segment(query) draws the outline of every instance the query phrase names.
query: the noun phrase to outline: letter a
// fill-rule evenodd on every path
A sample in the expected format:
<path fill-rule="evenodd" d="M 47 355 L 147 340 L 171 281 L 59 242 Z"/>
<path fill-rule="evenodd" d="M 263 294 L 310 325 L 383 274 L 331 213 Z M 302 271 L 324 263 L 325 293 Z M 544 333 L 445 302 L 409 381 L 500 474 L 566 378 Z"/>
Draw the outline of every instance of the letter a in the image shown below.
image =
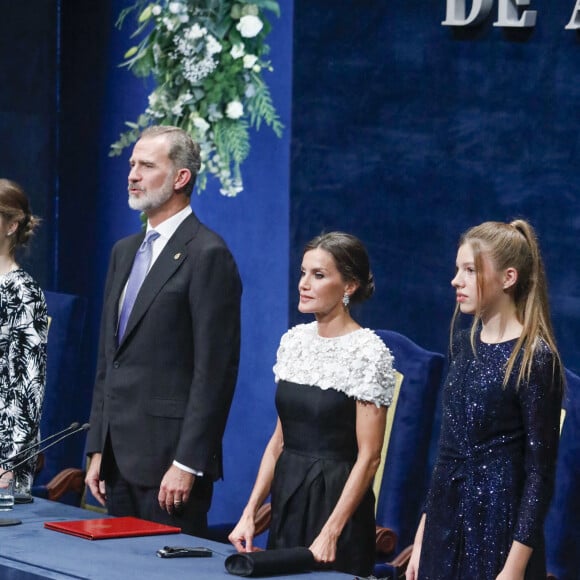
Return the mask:
<path fill-rule="evenodd" d="M 493 0 L 473 0 L 472 7 L 469 16 L 465 17 L 466 11 L 466 0 L 447 0 L 447 7 L 446 18 L 441 25 L 463 27 L 476 25 L 488 16 L 493 4 Z"/>
<path fill-rule="evenodd" d="M 572 16 L 568 24 L 565 28 L 571 30 L 576 30 L 580 29 L 580 0 L 577 0 Z"/>

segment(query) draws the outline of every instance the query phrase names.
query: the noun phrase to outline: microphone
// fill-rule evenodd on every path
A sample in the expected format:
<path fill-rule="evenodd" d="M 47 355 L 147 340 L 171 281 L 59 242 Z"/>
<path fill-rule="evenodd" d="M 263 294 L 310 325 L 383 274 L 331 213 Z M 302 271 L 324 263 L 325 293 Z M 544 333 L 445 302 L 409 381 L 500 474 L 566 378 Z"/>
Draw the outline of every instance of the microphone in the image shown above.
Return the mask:
<path fill-rule="evenodd" d="M 73 423 L 70 427 L 64 430 L 62 435 L 47 445 L 43 446 L 41 445 L 46 442 L 46 440 L 42 441 L 37 449 L 31 453 L 22 460 L 11 466 L 8 470 L 13 472 L 18 468 L 48 449 L 63 440 L 81 431 L 85 431 L 91 428 L 89 422 L 79 426 L 79 423 Z M 49 440 L 54 439 L 57 435 L 47 438 Z M 71 431 L 70 428 L 75 424 L 75 428 Z M 21 453 L 16 455 L 17 456 L 21 455 Z"/>
<path fill-rule="evenodd" d="M 20 457 L 29 453 L 34 449 L 53 439 L 60 436 L 65 433 L 79 428 L 81 424 L 77 422 L 73 422 L 67 428 L 60 431 L 34 443 L 14 454 L 13 456 L 6 459 L 0 459 L 0 467 L 7 465 Z"/>

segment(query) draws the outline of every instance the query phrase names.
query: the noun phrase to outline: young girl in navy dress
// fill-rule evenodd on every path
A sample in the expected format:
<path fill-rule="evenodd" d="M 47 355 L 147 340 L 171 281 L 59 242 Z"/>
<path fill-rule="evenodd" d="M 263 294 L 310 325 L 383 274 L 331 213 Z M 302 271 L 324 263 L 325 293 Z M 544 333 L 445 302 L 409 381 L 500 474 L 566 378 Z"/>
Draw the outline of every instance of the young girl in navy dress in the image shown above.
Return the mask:
<path fill-rule="evenodd" d="M 534 230 L 525 220 L 517 220 L 511 223 L 486 222 L 467 231 L 460 240 L 453 286 L 456 290 L 457 312 L 475 316 L 471 330 L 458 331 L 452 336 L 449 372 L 443 394 L 443 416 L 438 454 L 424 511 L 417 531 L 412 554 L 406 573 L 407 580 L 509 580 L 546 580 L 543 527 L 554 484 L 562 390 L 562 369 L 551 326 L 544 270 Z"/>
<path fill-rule="evenodd" d="M 351 574 L 367 576 L 372 572 L 375 556 L 375 533 L 374 500 L 371 484 L 380 460 L 387 408 L 391 401 L 395 380 L 392 355 L 379 337 L 369 329 L 361 328 L 350 315 L 350 304 L 363 301 L 373 293 L 374 285 L 366 251 L 357 237 L 335 231 L 314 239 L 305 248 L 299 285 L 299 311 L 315 315 L 316 322 L 295 326 L 282 337 L 274 370 L 277 383 L 276 404 L 278 412 L 277 425 L 265 451 L 251 496 L 239 522 L 228 538 L 239 551 L 251 551 L 257 510 L 271 492 L 272 515 L 268 543 L 269 548 L 309 547 L 316 561 Z"/>

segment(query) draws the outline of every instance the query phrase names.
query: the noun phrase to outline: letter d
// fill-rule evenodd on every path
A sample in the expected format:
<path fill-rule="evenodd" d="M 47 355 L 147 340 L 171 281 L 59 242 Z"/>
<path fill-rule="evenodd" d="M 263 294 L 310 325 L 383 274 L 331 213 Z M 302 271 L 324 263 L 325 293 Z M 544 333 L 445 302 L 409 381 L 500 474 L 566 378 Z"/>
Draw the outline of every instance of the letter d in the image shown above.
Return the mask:
<path fill-rule="evenodd" d="M 488 16 L 493 5 L 493 0 L 473 0 L 471 10 L 468 17 L 465 16 L 466 10 L 466 0 L 447 0 L 447 5 L 446 18 L 441 25 L 463 27 L 476 25 Z"/>

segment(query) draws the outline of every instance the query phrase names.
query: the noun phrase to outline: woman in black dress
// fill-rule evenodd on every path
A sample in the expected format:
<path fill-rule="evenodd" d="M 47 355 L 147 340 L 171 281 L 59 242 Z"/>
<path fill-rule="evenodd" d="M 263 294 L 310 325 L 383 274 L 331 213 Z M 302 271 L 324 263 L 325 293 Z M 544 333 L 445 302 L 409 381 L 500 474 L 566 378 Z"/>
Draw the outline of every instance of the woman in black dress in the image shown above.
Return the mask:
<path fill-rule="evenodd" d="M 274 370 L 278 386 L 276 396 L 278 419 L 275 430 L 266 448 L 251 496 L 239 522 L 228 538 L 239 551 L 252 551 L 256 511 L 271 492 L 272 514 L 268 544 L 268 548 L 309 547 L 316 561 L 342 571 L 365 576 L 372 572 L 375 555 L 374 497 L 370 486 L 379 463 L 387 409 L 391 401 L 395 380 L 392 355 L 379 337 L 370 330 L 362 328 L 351 317 L 349 305 L 365 300 L 373 293 L 374 285 L 366 251 L 358 239 L 348 234 L 333 232 L 314 239 L 305 248 L 299 285 L 299 311 L 315 315 L 316 322 L 296 326 L 282 337 Z"/>
<path fill-rule="evenodd" d="M 14 182 L 0 178 L 0 462 L 9 472 L 11 464 L 7 460 L 38 440 L 42 404 L 44 396 L 46 365 L 46 345 L 48 325 L 47 311 L 43 293 L 34 279 L 19 266 L 16 260 L 16 252 L 26 245 L 33 232 L 38 220 L 31 214 L 28 201 L 22 189 Z M 15 491 L 19 494 L 29 494 L 36 462 L 32 461 L 19 468 L 15 474 Z"/>
<path fill-rule="evenodd" d="M 487 222 L 469 230 L 462 236 L 457 256 L 457 274 L 451 282 L 457 293 L 457 311 L 474 316 L 473 329 L 456 332 L 452 339 L 450 367 L 443 394 L 443 417 L 438 457 L 406 576 L 407 580 L 494 580 L 546 580 L 543 526 L 554 484 L 562 390 L 562 369 L 551 326 L 544 270 L 534 230 L 526 221 L 517 220 L 511 223 Z"/>

